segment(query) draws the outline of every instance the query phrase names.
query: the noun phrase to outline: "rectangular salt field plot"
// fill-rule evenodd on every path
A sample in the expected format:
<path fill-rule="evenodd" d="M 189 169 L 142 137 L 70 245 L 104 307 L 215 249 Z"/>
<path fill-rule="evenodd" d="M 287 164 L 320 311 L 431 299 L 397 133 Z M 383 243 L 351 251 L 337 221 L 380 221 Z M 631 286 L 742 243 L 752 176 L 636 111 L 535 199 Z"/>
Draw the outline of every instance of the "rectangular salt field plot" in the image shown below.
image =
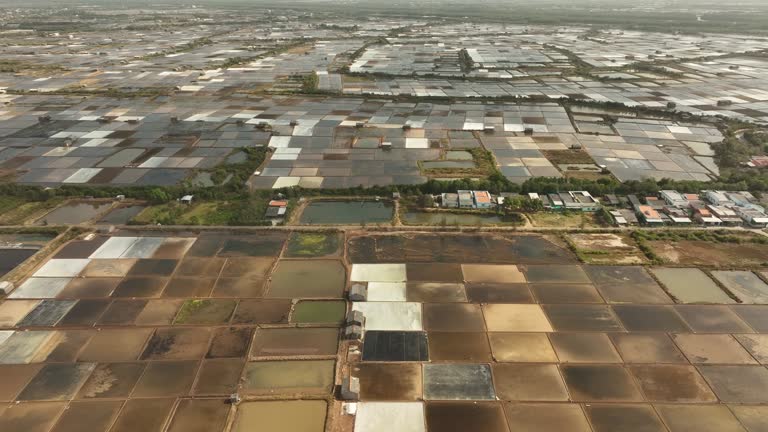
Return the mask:
<path fill-rule="evenodd" d="M 292 400 L 290 401 L 261 401 L 245 402 L 238 405 L 232 432 L 272 431 L 311 432 L 323 432 L 325 428 L 325 423 L 327 407 L 327 402 L 322 400 Z M 358 409 L 358 422 L 360 412 Z"/>
<path fill-rule="evenodd" d="M 406 332 L 374 331 L 367 331 L 365 335 L 363 350 L 363 361 L 429 361 L 429 357 L 427 340 L 427 336 L 425 332 Z"/>
<path fill-rule="evenodd" d="M 462 270 L 464 275 L 464 279 L 468 282 L 479 283 L 526 283 L 525 277 L 516 265 L 495 265 L 473 264 L 462 264 Z"/>
<path fill-rule="evenodd" d="M 0 330 L 0 345 L 2 345 L 14 332 L 13 330 Z"/>
<path fill-rule="evenodd" d="M 93 259 L 97 258 L 102 259 L 114 259 L 119 258 L 140 238 L 134 237 L 111 237 L 94 252 L 90 257 Z"/>
<path fill-rule="evenodd" d="M 367 301 L 372 302 L 406 302 L 406 283 L 402 282 L 369 282 L 367 288 Z"/>
<path fill-rule="evenodd" d="M 143 237 L 136 240 L 121 256 L 121 258 L 150 258 L 155 252 L 164 242 L 164 238 L 160 237 Z"/>
<path fill-rule="evenodd" d="M 423 373 L 424 385 L 424 399 L 429 400 L 494 400 L 496 396 L 493 386 L 490 367 L 485 364 L 425 364 Z"/>
<path fill-rule="evenodd" d="M 355 427 L 354 432 L 388 432 L 392 431 L 405 432 L 425 432 L 425 423 L 423 403 L 419 402 L 363 402 L 358 404 L 358 407 L 355 420 Z"/>
<path fill-rule="evenodd" d="M 28 279 L 18 288 L 11 293 L 8 297 L 9 299 L 28 298 L 54 298 L 62 291 L 71 280 L 70 278 L 37 278 L 33 277 Z"/>
<path fill-rule="evenodd" d="M 650 270 L 656 277 L 679 302 L 684 303 L 735 303 L 735 301 L 716 285 L 714 281 L 707 276 L 704 272 L 696 268 L 654 268 Z"/>
<path fill-rule="evenodd" d="M 352 264 L 351 282 L 403 282 L 407 281 L 406 264 Z"/>
<path fill-rule="evenodd" d="M 365 330 L 401 331 L 423 331 L 421 303 L 395 302 L 354 302 L 352 309 L 362 312 L 366 319 Z"/>
<path fill-rule="evenodd" d="M 88 259 L 51 259 L 35 272 L 34 277 L 74 277 L 78 276 L 91 260 Z"/>
<path fill-rule="evenodd" d="M 0 364 L 24 364 L 32 362 L 39 348 L 48 342 L 54 334 L 54 332 L 48 331 L 31 331 L 27 332 L 16 332 L 9 337 L 0 347 Z"/>
<path fill-rule="evenodd" d="M 76 300 L 44 300 L 23 319 L 18 323 L 18 327 L 47 326 L 53 326 L 70 311 L 77 302 Z"/>
<path fill-rule="evenodd" d="M 251 362 L 246 365 L 244 379 L 243 388 L 246 394 L 257 394 L 282 395 L 302 394 L 325 395 L 329 393 L 334 382 L 334 360 L 304 360 L 300 361 L 269 361 Z"/>
<path fill-rule="evenodd" d="M 746 304 L 768 304 L 768 286 L 758 276 L 751 272 L 747 271 L 712 271 L 712 275 L 717 280 Z"/>
<path fill-rule="evenodd" d="M 38 305 L 40 301 L 38 300 L 7 300 L 0 303 L 0 327 L 12 327 Z"/>

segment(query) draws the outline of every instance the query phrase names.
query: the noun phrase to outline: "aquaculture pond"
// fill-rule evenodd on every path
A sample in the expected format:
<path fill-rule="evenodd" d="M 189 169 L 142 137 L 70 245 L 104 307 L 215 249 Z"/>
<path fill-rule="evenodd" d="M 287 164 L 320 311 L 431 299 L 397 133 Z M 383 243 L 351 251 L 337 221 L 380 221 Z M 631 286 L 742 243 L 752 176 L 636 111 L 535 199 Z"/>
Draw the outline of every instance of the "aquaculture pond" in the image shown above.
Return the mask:
<path fill-rule="evenodd" d="M 514 219 L 492 214 L 466 214 L 442 212 L 428 212 L 415 210 L 413 211 L 407 211 L 403 216 L 402 220 L 404 224 L 421 225 L 471 225 L 492 224 L 513 223 Z"/>
<path fill-rule="evenodd" d="M 391 202 L 385 201 L 316 201 L 308 204 L 300 216 L 299 223 L 308 225 L 319 224 L 366 224 L 387 223 L 392 220 L 394 206 Z"/>

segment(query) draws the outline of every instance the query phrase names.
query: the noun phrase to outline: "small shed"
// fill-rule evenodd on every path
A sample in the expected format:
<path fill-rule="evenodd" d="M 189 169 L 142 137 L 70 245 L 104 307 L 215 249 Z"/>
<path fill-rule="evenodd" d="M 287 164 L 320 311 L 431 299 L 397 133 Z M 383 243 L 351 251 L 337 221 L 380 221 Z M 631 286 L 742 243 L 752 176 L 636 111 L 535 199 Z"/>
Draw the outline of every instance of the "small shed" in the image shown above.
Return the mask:
<path fill-rule="evenodd" d="M 184 204 L 188 205 L 192 203 L 193 199 L 193 195 L 186 195 L 180 198 L 182 199 L 178 200 L 182 203 L 180 204 Z"/>

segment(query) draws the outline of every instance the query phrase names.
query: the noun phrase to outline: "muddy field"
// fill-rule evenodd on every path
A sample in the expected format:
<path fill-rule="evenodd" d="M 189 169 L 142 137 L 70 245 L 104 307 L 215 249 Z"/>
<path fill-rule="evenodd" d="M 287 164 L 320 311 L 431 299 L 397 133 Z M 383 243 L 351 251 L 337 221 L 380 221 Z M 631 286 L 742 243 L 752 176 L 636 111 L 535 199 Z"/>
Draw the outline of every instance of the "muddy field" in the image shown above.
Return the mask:
<path fill-rule="evenodd" d="M 627 234 L 596 233 L 594 234 L 566 234 L 567 237 L 575 247 L 580 258 L 586 262 L 592 264 L 614 264 L 618 265 L 637 264 L 642 264 L 648 261 L 633 239 Z"/>
<path fill-rule="evenodd" d="M 491 263 L 513 263 L 536 264 L 559 263 L 575 261 L 573 255 L 567 250 L 542 236 L 526 235 L 512 236 L 508 235 L 438 234 L 412 234 L 380 235 L 353 236 L 348 242 L 348 254 L 351 261 L 356 263 L 417 262 Z"/>
<path fill-rule="evenodd" d="M 768 245 L 751 243 L 715 243 L 700 241 L 686 241 L 673 242 L 663 241 L 646 241 L 654 253 L 670 264 L 711 266 L 718 267 L 756 267 L 768 265 Z"/>

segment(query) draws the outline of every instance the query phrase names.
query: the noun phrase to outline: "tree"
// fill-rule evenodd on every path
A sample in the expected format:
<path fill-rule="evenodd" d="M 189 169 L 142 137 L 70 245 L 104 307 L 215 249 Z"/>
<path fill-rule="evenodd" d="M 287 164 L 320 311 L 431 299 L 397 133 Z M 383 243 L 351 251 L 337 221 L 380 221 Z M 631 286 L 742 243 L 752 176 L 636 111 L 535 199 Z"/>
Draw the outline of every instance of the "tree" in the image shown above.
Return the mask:
<path fill-rule="evenodd" d="M 170 201 L 170 197 L 168 195 L 163 189 L 159 188 L 154 188 L 149 191 L 148 196 L 149 201 L 156 204 L 166 203 L 166 202 Z"/>

